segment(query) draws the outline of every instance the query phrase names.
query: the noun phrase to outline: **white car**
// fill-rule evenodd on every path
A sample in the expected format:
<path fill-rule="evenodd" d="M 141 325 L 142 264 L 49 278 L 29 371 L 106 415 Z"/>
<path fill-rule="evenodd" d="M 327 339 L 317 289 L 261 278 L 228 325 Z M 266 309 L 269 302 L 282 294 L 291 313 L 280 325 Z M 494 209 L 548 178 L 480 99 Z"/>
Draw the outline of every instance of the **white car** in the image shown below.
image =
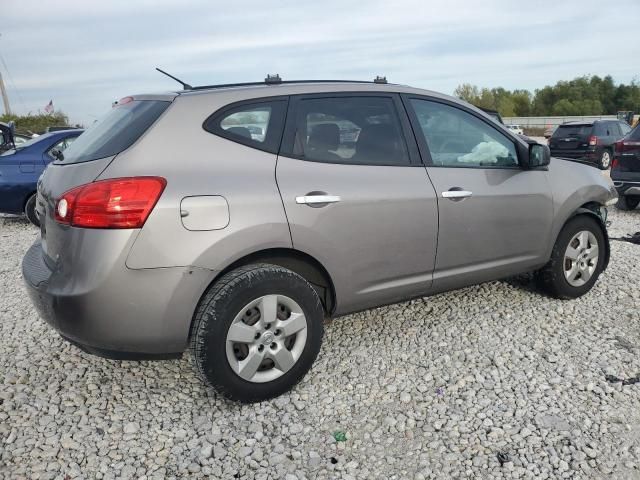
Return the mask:
<path fill-rule="evenodd" d="M 516 134 L 521 135 L 525 134 L 524 133 L 522 128 L 518 125 L 506 125 L 506 127 Z"/>

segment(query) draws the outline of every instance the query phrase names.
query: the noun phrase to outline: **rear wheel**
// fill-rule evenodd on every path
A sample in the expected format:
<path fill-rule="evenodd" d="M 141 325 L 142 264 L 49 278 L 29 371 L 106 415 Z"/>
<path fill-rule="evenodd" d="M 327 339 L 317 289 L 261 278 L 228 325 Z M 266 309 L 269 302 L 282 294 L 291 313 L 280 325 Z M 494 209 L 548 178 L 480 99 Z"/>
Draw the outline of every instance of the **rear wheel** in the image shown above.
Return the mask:
<path fill-rule="evenodd" d="M 600 158 L 600 168 L 604 169 L 608 169 L 610 167 L 611 161 L 611 154 L 608 150 L 604 150 Z"/>
<path fill-rule="evenodd" d="M 640 196 L 628 196 L 620 195 L 617 202 L 616 207 L 621 210 L 633 210 L 637 207 L 640 202 Z"/>
<path fill-rule="evenodd" d="M 29 198 L 25 204 L 24 212 L 27 219 L 34 225 L 39 227 L 40 223 L 38 218 L 36 214 L 36 204 L 37 196 L 34 192 Z"/>
<path fill-rule="evenodd" d="M 229 399 L 244 402 L 257 402 L 277 396 L 289 390 L 299 382 L 310 368 L 320 349 L 323 332 L 324 312 L 317 293 L 305 279 L 290 270 L 277 266 L 260 264 L 242 267 L 226 274 L 209 289 L 202 299 L 195 315 L 191 341 L 191 348 L 196 367 L 203 380 Z"/>
<path fill-rule="evenodd" d="M 605 258 L 605 238 L 600 226 L 596 220 L 586 215 L 579 215 L 569 220 L 562 229 L 555 243 L 550 260 L 538 273 L 538 279 L 543 289 L 556 298 L 565 299 L 576 298 L 585 294 L 591 289 L 602 271 Z"/>

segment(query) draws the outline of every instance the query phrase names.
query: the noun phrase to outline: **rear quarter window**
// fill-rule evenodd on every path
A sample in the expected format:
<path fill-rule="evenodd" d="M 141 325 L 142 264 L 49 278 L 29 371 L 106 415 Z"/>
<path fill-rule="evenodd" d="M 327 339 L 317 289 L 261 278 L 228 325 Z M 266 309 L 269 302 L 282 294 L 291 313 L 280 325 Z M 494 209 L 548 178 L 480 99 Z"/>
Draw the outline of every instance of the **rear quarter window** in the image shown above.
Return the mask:
<path fill-rule="evenodd" d="M 258 99 L 229 105 L 212 114 L 203 124 L 204 130 L 213 134 L 247 146 L 272 153 L 278 153 L 283 130 L 285 116 L 288 102 L 287 98 Z"/>
<path fill-rule="evenodd" d="M 86 162 L 115 155 L 130 147 L 159 117 L 168 107 L 172 102 L 152 100 L 138 100 L 117 106 L 99 120 L 92 125 L 71 144 L 63 153 L 64 158 L 53 163 L 58 164 L 68 164 Z"/>

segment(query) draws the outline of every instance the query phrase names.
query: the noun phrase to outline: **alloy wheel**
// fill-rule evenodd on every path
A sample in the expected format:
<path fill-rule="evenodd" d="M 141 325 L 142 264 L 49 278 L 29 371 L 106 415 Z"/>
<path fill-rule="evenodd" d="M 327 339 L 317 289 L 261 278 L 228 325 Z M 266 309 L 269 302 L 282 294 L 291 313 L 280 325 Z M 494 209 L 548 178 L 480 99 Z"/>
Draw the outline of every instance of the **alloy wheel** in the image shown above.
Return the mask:
<path fill-rule="evenodd" d="M 587 283 L 591 278 L 596 269 L 599 257 L 599 248 L 597 240 L 594 234 L 589 231 L 584 230 L 575 234 L 569 242 L 564 255 L 563 269 L 566 280 L 572 287 L 580 287 Z"/>
<path fill-rule="evenodd" d="M 307 336 L 307 323 L 303 310 L 296 302 L 287 296 L 272 294 L 257 298 L 245 306 L 235 317 L 228 330 L 226 340 L 226 355 L 230 366 L 237 375 L 248 382 L 261 383 L 275 380 L 291 369 L 299 359 L 305 347 Z"/>

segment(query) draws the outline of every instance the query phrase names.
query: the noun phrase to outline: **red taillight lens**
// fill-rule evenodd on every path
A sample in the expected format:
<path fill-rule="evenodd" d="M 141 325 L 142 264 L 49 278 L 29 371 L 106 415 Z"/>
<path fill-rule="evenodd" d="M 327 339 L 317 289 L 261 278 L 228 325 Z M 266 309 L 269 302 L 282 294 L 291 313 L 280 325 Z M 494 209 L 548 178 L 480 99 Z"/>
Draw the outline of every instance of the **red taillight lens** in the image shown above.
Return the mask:
<path fill-rule="evenodd" d="M 60 223 L 76 227 L 114 229 L 141 228 L 157 202 L 166 185 L 166 179 L 159 177 L 131 177 L 102 180 L 77 187 L 64 193 L 56 204 L 55 219 Z"/>
<path fill-rule="evenodd" d="M 622 140 L 618 140 L 620 141 L 615 142 L 614 147 L 614 151 L 617 153 L 623 152 L 624 150 L 624 144 Z"/>
<path fill-rule="evenodd" d="M 594 135 L 592 135 L 591 137 L 590 135 L 588 142 L 589 146 L 596 146 L 598 143 L 598 137 Z"/>

